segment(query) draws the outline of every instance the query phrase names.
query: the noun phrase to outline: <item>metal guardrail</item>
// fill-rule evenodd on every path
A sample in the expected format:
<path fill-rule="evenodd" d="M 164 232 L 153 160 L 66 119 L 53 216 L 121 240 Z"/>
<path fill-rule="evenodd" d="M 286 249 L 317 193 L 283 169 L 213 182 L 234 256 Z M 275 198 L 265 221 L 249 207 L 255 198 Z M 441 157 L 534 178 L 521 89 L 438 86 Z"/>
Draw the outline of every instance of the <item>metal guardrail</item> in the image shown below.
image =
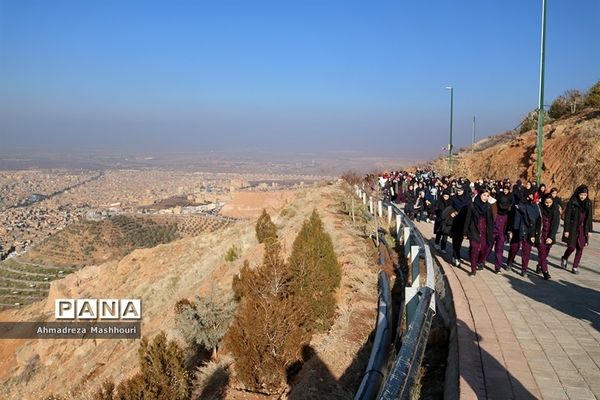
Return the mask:
<path fill-rule="evenodd" d="M 376 209 L 372 196 L 367 198 L 367 194 L 356 186 L 355 193 L 369 209 L 370 213 L 383 217 L 385 207 L 389 226 L 395 214 L 396 238 L 403 246 L 408 266 L 407 282 L 409 286 L 405 287 L 404 310 L 399 311 L 405 313 L 407 329 L 403 332 L 397 327 L 397 337 L 393 347 L 383 334 L 378 335 L 380 329 L 386 329 L 391 333 L 392 328 L 391 307 L 391 293 L 385 273 L 379 272 L 379 311 L 375 338 L 366 372 L 354 399 L 359 400 L 381 399 L 385 400 L 409 398 L 418 376 L 432 320 L 435 313 L 435 280 L 432 255 L 428 245 L 414 224 L 395 203 L 378 200 Z M 382 299 L 386 298 L 389 296 L 388 316 L 381 312 Z M 425 260 L 425 275 L 423 285 L 421 285 L 421 259 Z M 391 366 L 387 369 L 387 362 L 391 354 L 396 354 Z"/>
<path fill-rule="evenodd" d="M 385 382 L 381 393 L 378 399 L 382 400 L 403 399 L 410 399 L 414 387 L 419 374 L 421 365 L 434 312 L 429 305 L 434 299 L 434 291 L 427 287 L 423 287 L 420 292 L 421 298 L 414 316 L 403 339 L 403 342 Z"/>
<path fill-rule="evenodd" d="M 372 399 L 376 396 L 385 377 L 385 371 L 388 358 L 387 356 L 391 341 L 392 330 L 391 321 L 392 323 L 391 312 L 392 306 L 391 292 L 387 276 L 384 271 L 380 271 L 378 278 L 379 295 L 378 298 L 378 316 L 373 347 L 375 349 L 379 349 L 379 351 L 372 351 L 370 356 L 364 376 L 354 398 L 356 400 L 363 400 Z"/>

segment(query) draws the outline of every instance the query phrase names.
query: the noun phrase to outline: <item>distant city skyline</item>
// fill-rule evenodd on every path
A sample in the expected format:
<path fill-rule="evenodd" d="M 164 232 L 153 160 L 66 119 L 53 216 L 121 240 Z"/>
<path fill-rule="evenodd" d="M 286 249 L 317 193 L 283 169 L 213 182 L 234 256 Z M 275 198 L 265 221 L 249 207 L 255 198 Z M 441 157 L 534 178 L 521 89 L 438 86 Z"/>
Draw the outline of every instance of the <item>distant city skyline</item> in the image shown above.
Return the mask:
<path fill-rule="evenodd" d="M 362 151 L 408 158 L 430 158 L 441 154 L 448 143 L 449 95 L 446 85 L 454 88 L 454 148 L 470 146 L 472 119 L 477 116 L 477 139 L 514 128 L 537 104 L 541 11 L 541 1 L 482 2 L 477 0 L 420 2 L 331 0 L 265 1 L 84 1 L 0 0 L 0 147 L 6 150 L 30 147 L 59 150 L 65 148 L 136 153 L 170 151 L 316 152 Z M 548 1 L 546 59 L 546 105 L 569 88 L 584 91 L 600 79 L 600 45 L 596 36 L 600 18 L 599 0 Z"/>

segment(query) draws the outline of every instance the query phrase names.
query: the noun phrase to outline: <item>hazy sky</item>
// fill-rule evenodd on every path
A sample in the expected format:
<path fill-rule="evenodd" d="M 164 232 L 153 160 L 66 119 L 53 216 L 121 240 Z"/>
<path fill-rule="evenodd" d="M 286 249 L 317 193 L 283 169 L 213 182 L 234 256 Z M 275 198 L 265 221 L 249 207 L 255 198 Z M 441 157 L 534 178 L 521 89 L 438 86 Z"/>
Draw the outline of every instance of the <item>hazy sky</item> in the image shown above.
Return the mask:
<path fill-rule="evenodd" d="M 541 12 L 541 0 L 464 1 L 239 0 L 188 1 L 72 0 L 0 0 L 0 148 L 28 145 L 59 147 L 69 144 L 79 149 L 136 150 L 328 151 L 365 149 L 369 153 L 434 156 L 448 143 L 450 93 L 444 86 L 454 85 L 455 148 L 470 144 L 472 117 L 477 117 L 477 136 L 485 136 L 514 128 L 526 113 L 537 106 Z M 569 88 L 586 90 L 600 78 L 600 0 L 548 0 L 546 75 L 546 104 Z"/>

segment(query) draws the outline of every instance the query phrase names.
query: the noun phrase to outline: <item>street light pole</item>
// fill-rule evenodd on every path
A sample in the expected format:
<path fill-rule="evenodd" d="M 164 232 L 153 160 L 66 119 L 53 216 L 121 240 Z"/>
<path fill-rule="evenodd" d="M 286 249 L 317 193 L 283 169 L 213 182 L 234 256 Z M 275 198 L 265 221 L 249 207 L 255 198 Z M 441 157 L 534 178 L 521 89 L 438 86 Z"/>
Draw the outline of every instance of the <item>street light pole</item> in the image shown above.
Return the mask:
<path fill-rule="evenodd" d="M 544 75 L 545 53 L 545 43 L 546 21 L 546 0 L 542 0 L 542 26 L 541 41 L 540 64 L 539 98 L 538 110 L 537 133 L 537 152 L 536 175 L 536 182 L 538 186 L 540 185 L 542 170 L 543 131 L 544 111 Z"/>
<path fill-rule="evenodd" d="M 452 171 L 452 152 L 453 148 L 452 141 L 453 119 L 453 87 L 449 86 L 445 88 L 450 90 L 451 97 L 450 102 L 450 132 L 449 136 L 448 157 L 448 162 L 450 171 Z"/>
<path fill-rule="evenodd" d="M 471 154 L 473 154 L 474 149 L 475 131 L 475 120 L 476 122 L 475 116 L 473 116 L 472 133 L 472 139 Z"/>

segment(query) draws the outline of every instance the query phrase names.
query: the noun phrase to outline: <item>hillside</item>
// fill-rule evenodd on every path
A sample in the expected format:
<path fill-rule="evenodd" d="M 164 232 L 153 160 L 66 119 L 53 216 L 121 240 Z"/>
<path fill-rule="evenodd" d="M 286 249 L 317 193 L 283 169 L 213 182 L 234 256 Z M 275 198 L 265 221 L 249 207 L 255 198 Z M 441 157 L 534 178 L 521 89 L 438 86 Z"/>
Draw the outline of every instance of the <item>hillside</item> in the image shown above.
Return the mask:
<path fill-rule="evenodd" d="M 230 297 L 232 281 L 245 260 L 255 265 L 262 259 L 263 247 L 256 241 L 253 219 L 229 225 L 221 230 L 194 237 L 187 237 L 146 249 L 136 249 L 121 259 L 84 267 L 62 278 L 51 282 L 48 298 L 26 307 L 0 312 L 0 321 L 53 320 L 54 298 L 141 298 L 143 305 L 142 335 L 151 337 L 164 329 L 168 337 L 183 342 L 175 325 L 174 305 L 181 298 L 193 299 L 195 295 Z M 270 208 L 285 252 L 289 254 L 293 241 L 303 222 L 315 208 L 319 209 L 326 230 L 330 233 L 342 270 L 342 284 L 338 294 L 338 310 L 335 323 L 327 334 L 314 335 L 310 345 L 314 351 L 313 360 L 305 369 L 321 366 L 331 373 L 331 394 L 321 398 L 346 397 L 348 388 L 356 389 L 368 356 L 364 349 L 375 323 L 377 298 L 377 271 L 368 241 L 363 240 L 341 208 L 341 200 L 346 196 L 339 185 L 297 191 L 277 208 Z M 4 340 L 0 349 L 0 384 L 3 388 L 2 399 L 41 399 L 52 392 L 70 399 L 87 399 L 107 377 L 118 382 L 137 372 L 139 341 L 133 340 Z M 235 389 L 235 380 L 227 378 L 225 382 L 230 382 L 220 399 L 250 399 L 259 397 Z M 225 252 L 234 245 L 240 248 L 241 258 L 231 263 L 224 260 Z M 312 388 L 311 373 L 299 374 L 297 384 Z"/>
<path fill-rule="evenodd" d="M 588 109 L 574 115 L 554 121 L 544 127 L 543 160 L 542 182 L 549 187 L 558 187 L 560 198 L 568 198 L 576 186 L 585 183 L 590 187 L 590 199 L 595 200 L 595 218 L 600 218 L 600 198 L 597 194 L 600 190 L 600 109 Z M 536 169 L 536 131 L 532 130 L 520 135 L 503 134 L 484 139 L 475 145 L 473 153 L 468 149 L 458 153 L 453 164 L 453 174 L 474 179 L 487 177 L 497 179 L 508 177 L 512 180 L 522 179 L 535 181 Z M 432 166 L 443 173 L 448 173 L 447 158 L 443 157 L 432 162 Z"/>

